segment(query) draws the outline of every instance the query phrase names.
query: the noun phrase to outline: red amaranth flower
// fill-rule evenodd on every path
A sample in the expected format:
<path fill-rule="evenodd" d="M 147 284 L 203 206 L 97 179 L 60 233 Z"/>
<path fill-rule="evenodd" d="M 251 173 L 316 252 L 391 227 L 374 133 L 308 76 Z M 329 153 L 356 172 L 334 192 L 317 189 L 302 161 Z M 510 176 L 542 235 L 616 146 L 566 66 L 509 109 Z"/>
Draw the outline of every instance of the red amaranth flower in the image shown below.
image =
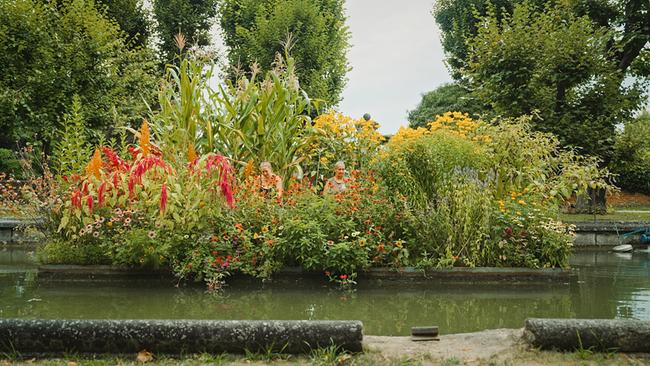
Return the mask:
<path fill-rule="evenodd" d="M 168 198 L 167 191 L 166 183 L 163 183 L 161 190 L 160 203 L 160 209 L 161 213 L 164 213 L 166 209 L 167 203 Z"/>
<path fill-rule="evenodd" d="M 94 202 L 93 197 L 89 195 L 87 198 L 87 205 L 90 211 L 91 213 L 93 209 L 93 204 Z"/>
<path fill-rule="evenodd" d="M 105 171 L 128 171 L 130 167 L 128 163 L 119 157 L 116 152 L 109 147 L 102 147 L 102 151 L 109 161 L 105 164 L 106 166 Z"/>
<path fill-rule="evenodd" d="M 100 207 L 104 204 L 105 198 L 105 194 L 107 183 L 105 180 L 100 186 L 99 186 L 97 195 L 98 197 L 98 204 Z"/>
<path fill-rule="evenodd" d="M 81 207 L 81 191 L 78 189 L 77 189 L 72 193 L 71 198 L 71 202 L 73 207 L 80 209 Z"/>

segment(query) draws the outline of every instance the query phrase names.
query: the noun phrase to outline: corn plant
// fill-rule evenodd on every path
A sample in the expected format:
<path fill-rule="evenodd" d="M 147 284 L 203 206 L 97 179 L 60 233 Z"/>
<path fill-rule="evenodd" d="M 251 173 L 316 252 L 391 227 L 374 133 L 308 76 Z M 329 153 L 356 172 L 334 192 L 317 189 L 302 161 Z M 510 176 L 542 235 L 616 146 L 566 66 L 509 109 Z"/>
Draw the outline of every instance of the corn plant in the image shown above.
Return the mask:
<path fill-rule="evenodd" d="M 281 176 L 287 177 L 296 170 L 300 170 L 299 165 L 304 158 L 301 153 L 312 138 L 311 114 L 317 106 L 317 102 L 311 100 L 300 87 L 295 72 L 295 62 L 290 56 L 282 57 L 278 55 L 274 69 L 261 76 L 257 68 L 248 76 L 241 76 L 235 81 L 228 81 L 213 90 L 206 81 L 212 76 L 212 67 L 199 58 L 187 57 L 181 59 L 178 66 L 169 66 L 167 76 L 159 94 L 160 112 L 153 114 L 154 128 L 164 155 L 178 157 L 188 150 L 188 160 L 195 150 L 203 154 L 213 152 L 226 156 L 241 167 L 250 162 L 270 161 Z"/>
<path fill-rule="evenodd" d="M 271 161 L 281 176 L 287 177 L 296 170 L 304 159 L 300 154 L 313 137 L 311 119 L 310 115 L 316 105 L 299 86 L 295 71 L 295 61 L 290 57 L 283 58 L 278 55 L 274 69 L 262 77 L 255 68 L 250 77 L 241 77 L 235 82 L 224 85 L 210 95 L 212 117 L 205 126 L 206 138 L 202 140 L 203 148 L 209 151 L 219 151 L 242 166 L 249 162 Z"/>

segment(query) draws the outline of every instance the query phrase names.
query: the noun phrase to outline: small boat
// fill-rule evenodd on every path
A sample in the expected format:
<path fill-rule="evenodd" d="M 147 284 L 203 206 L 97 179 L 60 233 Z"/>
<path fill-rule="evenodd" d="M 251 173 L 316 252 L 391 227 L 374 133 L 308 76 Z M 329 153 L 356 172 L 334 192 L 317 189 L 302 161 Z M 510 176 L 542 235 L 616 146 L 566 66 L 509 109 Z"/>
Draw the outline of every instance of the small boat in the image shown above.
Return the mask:
<path fill-rule="evenodd" d="M 633 246 L 630 244 L 623 244 L 613 247 L 611 251 L 621 253 L 625 252 L 630 252 L 633 250 Z"/>

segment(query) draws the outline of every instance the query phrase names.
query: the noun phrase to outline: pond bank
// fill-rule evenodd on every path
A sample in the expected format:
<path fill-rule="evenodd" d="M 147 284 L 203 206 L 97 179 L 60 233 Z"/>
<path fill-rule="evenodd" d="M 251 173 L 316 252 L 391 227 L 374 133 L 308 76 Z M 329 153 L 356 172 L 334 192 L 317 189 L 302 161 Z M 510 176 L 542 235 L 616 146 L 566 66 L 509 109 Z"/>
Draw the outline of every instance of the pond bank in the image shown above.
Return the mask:
<path fill-rule="evenodd" d="M 478 332 L 447 335 L 441 335 L 439 341 L 414 342 L 408 337 L 364 336 L 364 352 L 359 354 L 337 354 L 331 349 L 314 350 L 311 354 L 297 356 L 272 353 L 250 353 L 245 355 L 225 354 L 212 355 L 206 354 L 185 356 L 180 358 L 167 358 L 148 354 L 140 355 L 140 361 L 137 354 L 89 360 L 72 356 L 65 359 L 39 359 L 20 361 L 3 360 L 6 355 L 0 356 L 0 366 L 9 366 L 24 364 L 47 366 L 62 365 L 72 362 L 81 365 L 91 362 L 95 365 L 121 365 L 126 366 L 142 364 L 141 360 L 150 358 L 149 365 L 176 365 L 180 363 L 188 366 L 212 364 L 235 365 L 263 365 L 267 364 L 282 365 L 305 365 L 309 364 L 332 365 L 436 365 L 476 365 L 480 366 L 497 365 L 575 365 L 579 364 L 602 365 L 647 365 L 650 361 L 650 354 L 594 353 L 587 350 L 580 350 L 573 352 L 540 351 L 532 348 L 521 341 L 522 329 L 496 329 Z"/>

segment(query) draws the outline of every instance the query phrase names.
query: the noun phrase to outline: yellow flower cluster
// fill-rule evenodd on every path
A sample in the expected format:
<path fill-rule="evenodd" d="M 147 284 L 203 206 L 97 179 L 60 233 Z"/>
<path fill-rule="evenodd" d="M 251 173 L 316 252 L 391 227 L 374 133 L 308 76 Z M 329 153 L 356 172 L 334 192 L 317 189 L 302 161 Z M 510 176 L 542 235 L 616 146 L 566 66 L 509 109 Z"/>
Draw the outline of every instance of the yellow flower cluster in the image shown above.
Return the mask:
<path fill-rule="evenodd" d="M 438 115 L 434 121 L 429 123 L 429 128 L 431 131 L 444 130 L 448 131 L 460 137 L 466 138 L 470 138 L 473 141 L 490 143 L 492 140 L 490 136 L 478 134 L 478 130 L 483 124 L 479 121 L 474 121 L 467 113 L 457 112 L 445 112 L 442 116 Z"/>
<path fill-rule="evenodd" d="M 390 142 L 392 146 L 401 144 L 408 141 L 419 138 L 426 135 L 432 133 L 429 129 L 421 127 L 415 129 L 407 127 L 400 127 L 396 134 L 391 137 Z"/>
<path fill-rule="evenodd" d="M 385 138 L 377 131 L 378 125 L 374 120 L 355 119 L 335 111 L 331 111 L 316 118 L 313 125 L 319 132 L 309 147 L 307 154 L 311 156 L 312 163 L 320 162 L 321 168 L 330 169 L 330 164 L 338 160 L 342 160 L 350 166 L 360 165 L 374 155 L 374 152 L 378 150 L 381 143 Z"/>
<path fill-rule="evenodd" d="M 476 121 L 469 117 L 468 113 L 456 112 L 446 112 L 442 115 L 438 115 L 435 120 L 429 123 L 426 128 L 420 127 L 415 129 L 406 127 L 401 127 L 395 135 L 391 138 L 390 143 L 393 146 L 400 145 L 407 141 L 421 137 L 439 131 L 444 131 L 463 138 L 467 138 L 480 143 L 484 142 L 488 143 L 492 141 L 490 136 L 479 134 L 478 131 L 482 124 L 480 121 Z"/>
<path fill-rule="evenodd" d="M 362 118 L 356 120 L 339 112 L 331 111 L 316 118 L 314 122 L 314 127 L 321 130 L 332 138 L 337 138 L 343 140 L 348 139 L 363 140 L 367 140 L 379 143 L 383 141 L 384 137 L 377 131 L 378 125 L 375 121 L 371 120 L 366 121 Z"/>

